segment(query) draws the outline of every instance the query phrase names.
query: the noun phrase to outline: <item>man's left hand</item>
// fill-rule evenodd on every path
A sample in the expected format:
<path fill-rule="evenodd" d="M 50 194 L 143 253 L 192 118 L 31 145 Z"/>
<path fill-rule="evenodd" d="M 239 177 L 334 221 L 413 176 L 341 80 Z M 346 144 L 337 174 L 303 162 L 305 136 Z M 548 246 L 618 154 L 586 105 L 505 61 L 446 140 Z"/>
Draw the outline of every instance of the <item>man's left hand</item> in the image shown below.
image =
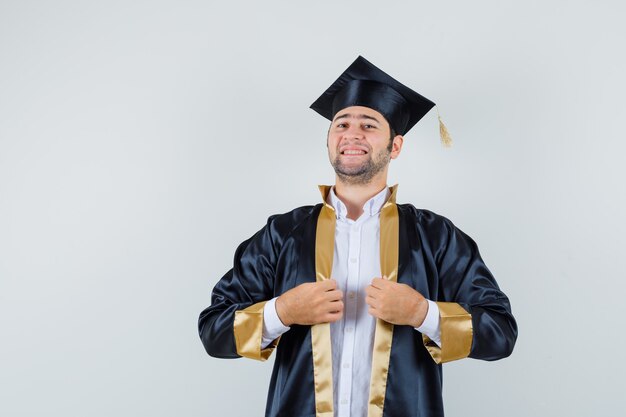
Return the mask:
<path fill-rule="evenodd" d="M 409 325 L 416 328 L 422 325 L 428 311 L 428 302 L 419 292 L 407 285 L 394 282 L 381 278 L 374 278 L 370 286 L 365 288 L 366 298 L 365 300 L 369 307 L 369 313 L 375 317 L 396 325 Z"/>

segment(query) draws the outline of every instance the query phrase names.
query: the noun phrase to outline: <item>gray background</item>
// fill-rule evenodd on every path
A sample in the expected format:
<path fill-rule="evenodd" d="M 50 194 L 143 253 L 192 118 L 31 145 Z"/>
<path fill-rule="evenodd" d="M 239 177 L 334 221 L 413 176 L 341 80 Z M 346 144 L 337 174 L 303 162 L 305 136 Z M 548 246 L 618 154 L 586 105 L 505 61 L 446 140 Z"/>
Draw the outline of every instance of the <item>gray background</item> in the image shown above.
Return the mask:
<path fill-rule="evenodd" d="M 624 251 L 626 247 L 624 141 L 626 73 L 624 7 L 619 1 L 393 1 L 241 2 L 177 1 L 1 1 L 0 6 L 0 416 L 262 416 L 271 363 L 208 358 L 197 337 L 196 316 L 209 302 L 210 289 L 231 265 L 234 247 L 262 226 L 268 215 L 319 201 L 315 184 L 333 182 L 324 144 L 328 123 L 307 107 L 359 53 L 437 103 L 456 143 L 450 151 L 438 143 L 436 112 L 432 112 L 407 135 L 402 155 L 392 164 L 390 183 L 400 182 L 399 199 L 446 215 L 479 243 L 482 255 L 510 297 L 521 333 L 513 357 L 493 363 L 466 360 L 445 365 L 445 402 L 448 416 L 623 416 L 624 332 Z"/>

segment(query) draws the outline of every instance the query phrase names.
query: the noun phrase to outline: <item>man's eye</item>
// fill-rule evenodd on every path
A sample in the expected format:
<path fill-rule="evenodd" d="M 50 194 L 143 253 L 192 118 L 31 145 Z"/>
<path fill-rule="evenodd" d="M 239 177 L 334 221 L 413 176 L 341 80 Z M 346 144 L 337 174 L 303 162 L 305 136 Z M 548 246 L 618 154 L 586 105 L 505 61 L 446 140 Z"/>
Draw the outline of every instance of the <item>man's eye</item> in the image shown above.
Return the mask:
<path fill-rule="evenodd" d="M 368 129 L 372 129 L 376 127 L 375 126 L 370 124 L 366 124 L 365 126 L 364 124 L 364 128 Z"/>
<path fill-rule="evenodd" d="M 345 128 L 347 125 L 344 123 L 340 123 L 335 127 L 340 128 Z"/>

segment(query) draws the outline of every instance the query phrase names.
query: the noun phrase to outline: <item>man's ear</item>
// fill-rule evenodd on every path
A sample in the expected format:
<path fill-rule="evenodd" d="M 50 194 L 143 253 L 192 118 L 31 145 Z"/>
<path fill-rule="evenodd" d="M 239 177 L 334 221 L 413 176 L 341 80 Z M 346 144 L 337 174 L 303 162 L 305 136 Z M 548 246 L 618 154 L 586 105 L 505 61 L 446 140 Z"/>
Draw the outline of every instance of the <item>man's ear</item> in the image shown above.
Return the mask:
<path fill-rule="evenodd" d="M 328 149 L 329 139 L 330 131 L 332 127 L 332 122 L 328 129 L 327 134 L 327 136 L 326 145 Z"/>
<path fill-rule="evenodd" d="M 402 135 L 397 135 L 393 138 L 391 154 L 390 155 L 391 159 L 396 159 L 399 155 L 401 151 L 404 139 Z"/>

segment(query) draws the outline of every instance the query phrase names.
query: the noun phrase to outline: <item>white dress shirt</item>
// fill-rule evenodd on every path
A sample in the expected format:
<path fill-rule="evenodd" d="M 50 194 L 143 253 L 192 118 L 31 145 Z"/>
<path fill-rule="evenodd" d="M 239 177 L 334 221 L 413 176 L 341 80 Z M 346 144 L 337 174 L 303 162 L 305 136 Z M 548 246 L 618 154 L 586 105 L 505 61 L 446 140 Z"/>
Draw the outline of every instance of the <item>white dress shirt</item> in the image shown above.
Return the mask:
<path fill-rule="evenodd" d="M 389 190 L 386 188 L 366 202 L 363 208 L 363 214 L 356 220 L 347 219 L 347 208 L 331 188 L 327 202 L 332 205 L 337 216 L 332 274 L 344 296 L 344 312 L 341 319 L 331 324 L 332 357 L 335 417 L 363 417 L 367 416 L 372 356 L 376 319 L 368 313 L 368 307 L 365 301 L 365 288 L 371 284 L 372 279 L 381 276 L 380 261 L 380 210 L 389 196 Z M 263 349 L 290 328 L 282 324 L 276 312 L 275 298 L 266 303 L 264 308 Z M 415 330 L 425 334 L 440 346 L 439 310 L 436 303 L 428 300 L 428 313 L 422 325 Z"/>

